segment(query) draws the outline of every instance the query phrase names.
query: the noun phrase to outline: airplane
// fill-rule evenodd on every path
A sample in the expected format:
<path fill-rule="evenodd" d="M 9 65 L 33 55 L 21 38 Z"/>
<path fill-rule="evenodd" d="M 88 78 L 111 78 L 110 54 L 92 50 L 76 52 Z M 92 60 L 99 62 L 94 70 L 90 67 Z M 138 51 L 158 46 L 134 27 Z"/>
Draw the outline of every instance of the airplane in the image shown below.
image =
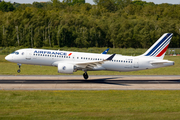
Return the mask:
<path fill-rule="evenodd" d="M 8 61 L 16 63 L 20 67 L 17 71 L 19 74 L 20 70 L 21 64 L 41 65 L 48 66 L 53 66 L 57 67 L 58 73 L 64 73 L 71 74 L 76 71 L 80 70 L 84 71 L 83 75 L 84 79 L 88 79 L 89 75 L 88 77 L 87 71 L 97 71 L 102 70 L 113 71 L 117 71 L 121 72 L 126 71 L 134 71 L 150 69 L 157 68 L 174 65 L 174 61 L 164 60 L 163 59 L 171 39 L 173 35 L 172 33 L 164 33 L 144 54 L 137 56 L 127 56 L 112 54 L 113 55 L 105 54 L 90 53 L 80 52 L 64 51 L 56 50 L 36 49 L 32 48 L 20 49 L 6 56 L 5 59 Z"/>

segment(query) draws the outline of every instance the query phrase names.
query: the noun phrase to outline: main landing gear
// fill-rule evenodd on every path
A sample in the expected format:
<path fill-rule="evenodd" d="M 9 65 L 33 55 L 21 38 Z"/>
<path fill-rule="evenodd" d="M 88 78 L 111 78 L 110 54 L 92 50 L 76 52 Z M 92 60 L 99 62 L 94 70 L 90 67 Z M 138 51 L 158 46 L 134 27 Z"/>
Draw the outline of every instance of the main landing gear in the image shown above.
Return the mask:
<path fill-rule="evenodd" d="M 86 71 L 83 75 L 84 79 L 87 80 L 88 79 L 88 75 Z"/>
<path fill-rule="evenodd" d="M 17 64 L 19 67 L 20 68 L 16 71 L 19 73 L 22 72 L 20 70 L 21 64 Z"/>

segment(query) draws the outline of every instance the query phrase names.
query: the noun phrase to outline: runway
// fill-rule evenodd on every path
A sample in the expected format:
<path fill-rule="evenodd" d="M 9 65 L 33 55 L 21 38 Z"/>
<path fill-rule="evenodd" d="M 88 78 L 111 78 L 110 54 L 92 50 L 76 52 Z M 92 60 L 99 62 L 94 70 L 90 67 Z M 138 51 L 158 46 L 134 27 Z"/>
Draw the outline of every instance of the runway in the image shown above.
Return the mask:
<path fill-rule="evenodd" d="M 157 76 L 128 76 L 98 76 L 89 76 L 89 80 L 84 80 L 82 76 L 78 75 L 70 75 L 64 76 L 66 75 L 44 76 L 39 75 L 35 76 L 5 76 L 1 75 L 0 78 L 0 90 L 180 90 L 180 76 L 165 76 L 167 75 Z"/>

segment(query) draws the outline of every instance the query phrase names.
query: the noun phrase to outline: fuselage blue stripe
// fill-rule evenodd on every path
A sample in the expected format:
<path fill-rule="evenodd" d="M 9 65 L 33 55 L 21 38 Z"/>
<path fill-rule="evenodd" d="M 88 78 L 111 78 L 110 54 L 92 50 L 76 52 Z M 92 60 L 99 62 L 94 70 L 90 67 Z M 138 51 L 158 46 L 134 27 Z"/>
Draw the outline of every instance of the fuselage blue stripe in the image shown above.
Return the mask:
<path fill-rule="evenodd" d="M 144 56 L 148 56 L 152 54 L 159 46 L 160 45 L 172 34 L 170 33 L 168 33 L 156 46 L 148 53 Z"/>
<path fill-rule="evenodd" d="M 164 45 L 165 44 L 172 38 L 170 37 L 157 49 L 156 50 L 153 54 L 150 55 L 152 56 L 157 53 L 159 49 L 161 49 Z"/>

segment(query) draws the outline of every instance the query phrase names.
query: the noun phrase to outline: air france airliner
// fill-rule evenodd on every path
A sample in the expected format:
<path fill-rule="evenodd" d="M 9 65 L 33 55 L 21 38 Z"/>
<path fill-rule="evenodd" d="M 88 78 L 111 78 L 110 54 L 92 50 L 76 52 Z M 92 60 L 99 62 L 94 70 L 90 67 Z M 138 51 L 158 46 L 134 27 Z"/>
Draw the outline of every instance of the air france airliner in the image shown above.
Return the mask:
<path fill-rule="evenodd" d="M 56 66 L 59 73 L 63 73 L 72 74 L 72 73 L 78 71 L 76 70 L 81 70 L 85 73 L 83 75 L 84 79 L 88 79 L 88 76 L 87 71 L 97 71 L 101 70 L 114 71 L 120 71 L 118 72 L 127 71 L 133 71 L 150 69 L 168 66 L 174 65 L 174 61 L 163 60 L 165 54 L 171 39 L 173 35 L 172 33 L 166 33 L 160 37 L 144 54 L 137 56 L 126 56 L 115 54 L 110 55 L 108 54 L 87 53 L 81 52 L 63 51 L 57 50 L 35 49 L 31 48 L 18 50 L 6 56 L 5 59 L 8 61 L 16 63 L 19 65 L 19 70 L 18 68 L 17 72 L 20 72 L 20 68 L 21 64 L 41 65 L 48 66 Z"/>

